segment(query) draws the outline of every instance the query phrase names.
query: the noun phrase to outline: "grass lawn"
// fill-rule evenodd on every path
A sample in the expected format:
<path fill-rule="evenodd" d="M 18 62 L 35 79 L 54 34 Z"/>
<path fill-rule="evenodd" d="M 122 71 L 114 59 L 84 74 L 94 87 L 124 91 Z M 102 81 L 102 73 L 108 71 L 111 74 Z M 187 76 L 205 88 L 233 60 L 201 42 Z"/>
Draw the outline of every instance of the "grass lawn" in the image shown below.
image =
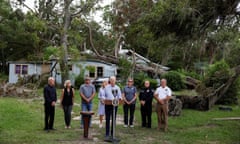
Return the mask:
<path fill-rule="evenodd" d="M 235 120 L 229 121 L 215 121 L 211 118 L 230 117 L 240 117 L 240 106 L 232 106 L 233 110 L 232 112 L 219 111 L 216 105 L 212 110 L 205 112 L 184 109 L 180 117 L 169 117 L 169 131 L 165 133 L 157 130 L 156 114 L 153 112 L 153 129 L 140 128 L 141 121 L 140 116 L 139 104 L 137 104 L 135 115 L 135 128 L 125 128 L 121 125 L 117 125 L 117 137 L 121 139 L 121 143 L 138 144 L 146 143 L 149 144 L 155 143 L 174 144 L 216 144 L 220 143 L 227 144 L 240 144 L 240 121 Z M 99 129 L 98 125 L 94 125 L 90 130 L 94 138 L 94 141 L 87 141 L 82 139 L 83 130 L 79 128 L 80 126 L 79 121 L 72 121 L 72 129 L 68 130 L 64 130 L 63 110 L 58 106 L 56 107 L 55 126 L 57 130 L 49 133 L 43 131 L 43 117 L 44 119 L 43 110 L 43 100 L 38 98 L 34 100 L 15 98 L 5 98 L 0 98 L 0 144 L 46 144 L 65 143 L 69 144 L 90 143 L 104 143 L 103 141 L 105 129 Z M 76 105 L 73 110 L 74 112 L 74 116 L 79 115 L 80 107 Z M 80 103 L 80 99 L 77 91 L 75 102 Z M 97 113 L 97 98 L 94 101 L 94 109 Z M 122 107 L 119 107 L 119 114 L 122 115 Z"/>

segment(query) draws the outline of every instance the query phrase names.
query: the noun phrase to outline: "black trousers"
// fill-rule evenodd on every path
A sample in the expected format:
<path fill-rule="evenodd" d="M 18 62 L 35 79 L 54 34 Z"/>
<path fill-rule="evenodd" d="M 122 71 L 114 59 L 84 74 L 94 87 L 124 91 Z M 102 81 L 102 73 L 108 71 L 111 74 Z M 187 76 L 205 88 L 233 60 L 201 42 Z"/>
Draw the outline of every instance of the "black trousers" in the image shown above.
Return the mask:
<path fill-rule="evenodd" d="M 126 125 L 130 124 L 128 125 L 133 125 L 134 116 L 135 108 L 135 104 L 129 104 L 131 105 L 125 104 L 123 105 L 124 113 L 124 124 Z M 130 119 L 128 119 L 129 111 L 130 109 Z"/>
<path fill-rule="evenodd" d="M 142 104 L 140 109 L 141 109 L 142 126 L 142 127 L 146 127 L 151 128 L 151 123 L 152 119 L 151 121 L 152 109 L 152 104 L 151 103 L 149 104 L 150 103 L 145 103 L 145 104 L 143 107 Z"/>
<path fill-rule="evenodd" d="M 71 117 L 72 105 L 68 105 L 70 106 L 63 106 L 64 114 L 65 124 L 66 126 L 70 126 L 71 121 Z"/>
<path fill-rule="evenodd" d="M 113 134 L 113 109 L 114 107 L 111 105 L 105 105 L 105 110 L 106 124 L 106 131 L 105 136 L 110 136 L 114 135 Z M 116 120 L 117 111 L 118 107 L 115 107 L 115 120 Z M 110 134 L 110 120 L 112 120 L 111 125 L 111 135 Z"/>
<path fill-rule="evenodd" d="M 46 103 L 48 104 L 44 104 L 45 112 L 45 129 L 44 127 L 45 130 L 52 129 L 53 129 L 54 122 L 55 110 L 55 106 L 52 106 L 51 103 Z"/>

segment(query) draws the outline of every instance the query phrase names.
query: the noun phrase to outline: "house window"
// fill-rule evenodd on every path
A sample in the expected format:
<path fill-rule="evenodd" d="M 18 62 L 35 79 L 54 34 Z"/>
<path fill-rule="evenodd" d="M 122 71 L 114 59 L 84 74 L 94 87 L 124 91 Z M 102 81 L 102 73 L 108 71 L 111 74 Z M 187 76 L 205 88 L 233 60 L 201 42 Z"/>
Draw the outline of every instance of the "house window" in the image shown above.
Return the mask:
<path fill-rule="evenodd" d="M 15 74 L 21 74 L 25 75 L 28 74 L 28 65 L 15 65 Z"/>
<path fill-rule="evenodd" d="M 21 65 L 15 65 L 15 74 L 21 74 Z"/>
<path fill-rule="evenodd" d="M 86 68 L 89 72 L 89 77 L 91 78 L 95 78 L 96 76 L 96 67 L 94 66 L 88 65 L 90 66 L 86 66 Z"/>
<path fill-rule="evenodd" d="M 95 72 L 91 72 L 90 70 L 89 75 L 90 78 L 95 78 Z"/>
<path fill-rule="evenodd" d="M 97 77 L 103 77 L 103 67 L 97 67 Z"/>

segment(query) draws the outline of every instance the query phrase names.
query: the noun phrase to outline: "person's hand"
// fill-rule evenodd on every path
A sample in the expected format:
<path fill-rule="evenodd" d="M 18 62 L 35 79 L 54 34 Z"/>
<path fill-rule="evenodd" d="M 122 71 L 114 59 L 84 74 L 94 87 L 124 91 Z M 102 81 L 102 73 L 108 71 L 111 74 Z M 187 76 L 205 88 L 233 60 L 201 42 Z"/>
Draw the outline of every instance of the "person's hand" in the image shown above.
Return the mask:
<path fill-rule="evenodd" d="M 166 99 L 164 99 L 163 102 L 166 103 L 169 101 Z"/>
<path fill-rule="evenodd" d="M 56 102 L 54 101 L 50 104 L 53 106 L 55 106 Z"/>
<path fill-rule="evenodd" d="M 164 101 L 163 100 L 159 100 L 159 102 L 162 106 L 164 103 Z"/>
<path fill-rule="evenodd" d="M 102 99 L 99 101 L 103 104 L 105 104 L 104 100 Z"/>
<path fill-rule="evenodd" d="M 90 97 L 89 99 L 88 97 L 87 102 L 90 103 L 92 99 Z"/>
<path fill-rule="evenodd" d="M 144 106 L 145 105 L 145 101 L 140 101 L 141 105 Z"/>

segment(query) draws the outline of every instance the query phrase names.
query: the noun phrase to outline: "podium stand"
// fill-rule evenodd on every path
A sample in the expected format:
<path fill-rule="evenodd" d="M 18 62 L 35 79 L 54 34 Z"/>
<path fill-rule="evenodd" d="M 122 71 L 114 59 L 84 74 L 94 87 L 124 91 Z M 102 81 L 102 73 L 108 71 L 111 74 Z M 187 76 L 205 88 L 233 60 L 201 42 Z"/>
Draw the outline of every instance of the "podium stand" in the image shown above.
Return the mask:
<path fill-rule="evenodd" d="M 115 134 L 116 130 L 116 117 L 115 113 L 116 115 L 115 111 L 116 107 L 121 103 L 122 105 L 123 101 L 119 100 L 119 98 L 117 96 L 118 92 L 115 88 L 114 90 L 113 88 L 112 93 L 114 97 L 114 99 L 112 100 L 106 100 L 104 101 L 105 105 L 112 105 L 113 107 L 113 113 L 112 115 L 113 119 L 112 117 L 113 123 L 112 121 L 113 126 L 112 124 L 113 133 L 110 139 L 108 138 L 103 141 L 114 143 L 112 144 L 118 144 L 120 141 L 121 140 L 116 138 L 116 132 Z"/>
<path fill-rule="evenodd" d="M 94 116 L 94 112 L 90 111 L 81 111 L 80 114 L 81 114 L 83 118 L 84 128 L 84 132 L 83 137 L 87 139 L 89 139 L 89 131 L 90 119 L 93 114 Z"/>

